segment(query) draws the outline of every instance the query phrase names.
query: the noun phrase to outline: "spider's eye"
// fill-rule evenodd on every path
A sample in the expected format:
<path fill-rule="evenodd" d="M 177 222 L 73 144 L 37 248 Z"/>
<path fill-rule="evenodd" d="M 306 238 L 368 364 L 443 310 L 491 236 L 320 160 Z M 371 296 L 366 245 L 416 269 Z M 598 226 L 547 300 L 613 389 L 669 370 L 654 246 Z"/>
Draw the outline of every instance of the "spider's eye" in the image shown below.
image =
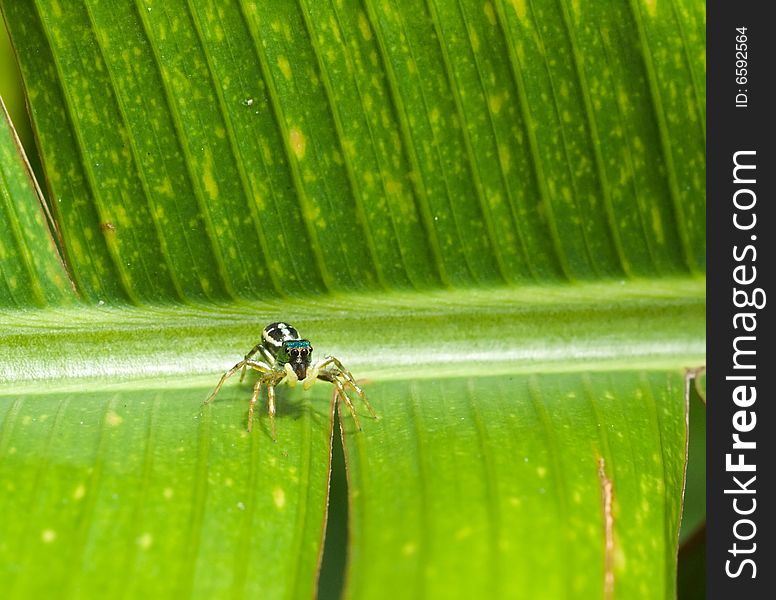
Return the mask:
<path fill-rule="evenodd" d="M 291 352 L 290 351 L 292 357 L 297 357 L 299 353 L 300 352 L 296 349 L 292 349 Z"/>

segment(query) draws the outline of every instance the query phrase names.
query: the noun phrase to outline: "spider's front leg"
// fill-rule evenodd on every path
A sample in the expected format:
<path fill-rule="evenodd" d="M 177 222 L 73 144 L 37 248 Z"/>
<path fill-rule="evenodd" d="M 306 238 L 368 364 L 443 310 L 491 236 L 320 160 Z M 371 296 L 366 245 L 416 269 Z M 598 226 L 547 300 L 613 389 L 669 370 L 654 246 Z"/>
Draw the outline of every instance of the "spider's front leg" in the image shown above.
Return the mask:
<path fill-rule="evenodd" d="M 315 365 L 307 375 L 304 385 L 305 389 L 309 389 L 314 383 L 316 379 L 327 381 L 335 385 L 338 394 L 347 405 L 358 428 L 361 429 L 353 404 L 346 392 L 345 385 L 350 386 L 358 395 L 366 406 L 373 418 L 377 418 L 375 411 L 371 406 L 364 392 L 356 382 L 354 377 L 344 366 L 340 360 L 332 356 L 328 356 Z"/>
<path fill-rule="evenodd" d="M 336 386 L 336 393 L 345 403 L 349 410 L 358 431 L 362 430 L 355 408 L 347 393 L 343 384 L 337 377 L 331 375 L 331 379 L 326 379 Z"/>

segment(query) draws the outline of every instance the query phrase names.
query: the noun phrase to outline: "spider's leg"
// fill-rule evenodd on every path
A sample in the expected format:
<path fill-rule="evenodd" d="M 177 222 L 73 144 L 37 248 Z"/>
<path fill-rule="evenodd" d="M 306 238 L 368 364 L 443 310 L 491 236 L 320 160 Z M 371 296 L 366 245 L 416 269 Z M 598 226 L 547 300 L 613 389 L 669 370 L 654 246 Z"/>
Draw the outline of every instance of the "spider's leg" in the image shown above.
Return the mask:
<path fill-rule="evenodd" d="M 263 357 L 265 362 L 269 364 L 271 364 L 275 361 L 275 357 L 271 354 L 269 350 L 263 346 L 262 345 L 259 349 L 259 350 Z"/>
<path fill-rule="evenodd" d="M 244 357 L 242 370 L 239 382 L 242 383 L 246 373 L 246 369 L 247 361 L 253 358 L 253 356 L 263 348 L 262 343 L 260 342 L 254 346 Z"/>
<path fill-rule="evenodd" d="M 247 431 L 250 433 L 252 430 L 253 417 L 255 404 L 257 403 L 258 397 L 260 392 L 261 386 L 264 381 L 264 377 L 260 377 L 254 386 L 253 392 L 250 403 L 249 407 L 248 416 Z"/>
<path fill-rule="evenodd" d="M 236 364 L 232 368 L 225 372 L 219 381 L 217 385 L 213 391 L 208 397 L 205 401 L 206 404 L 215 397 L 220 390 L 225 381 L 230 377 L 238 370 L 245 367 L 246 363 L 246 359 Z"/>
<path fill-rule="evenodd" d="M 364 391 L 357 384 L 352 374 L 348 370 L 343 370 L 340 374 L 343 379 L 351 386 L 361 399 L 366 406 L 370 413 L 372 417 L 377 418 L 377 414 L 371 406 Z"/>
<path fill-rule="evenodd" d="M 362 429 L 354 407 L 350 398 L 349 398 L 343 385 L 336 377 L 331 376 L 328 378 L 318 376 L 324 380 L 329 381 L 336 386 L 336 392 L 345 403 L 348 408 L 356 426 L 359 431 Z"/>
<path fill-rule="evenodd" d="M 240 369 L 245 369 L 246 367 L 250 367 L 262 373 L 265 373 L 271 370 L 270 366 L 264 363 L 247 359 L 245 359 L 239 362 L 226 372 L 224 374 L 213 391 L 205 401 L 206 404 L 215 397 L 220 390 L 225 381 Z"/>
<path fill-rule="evenodd" d="M 331 356 L 327 356 L 317 363 L 316 368 L 319 369 L 323 369 L 323 368 L 328 366 L 333 363 L 338 362 L 340 362 L 335 357 Z"/>
<path fill-rule="evenodd" d="M 372 417 L 377 418 L 377 414 L 371 406 L 364 392 L 356 382 L 353 376 L 336 357 L 328 356 L 317 368 L 331 364 L 335 367 L 331 370 L 335 376 L 340 377 L 351 387 L 352 387 L 364 403 L 369 411 Z"/>
<path fill-rule="evenodd" d="M 276 433 L 275 416 L 276 412 L 275 395 L 275 387 L 272 383 L 268 383 L 268 412 L 270 420 L 271 433 L 273 442 L 277 442 Z"/>

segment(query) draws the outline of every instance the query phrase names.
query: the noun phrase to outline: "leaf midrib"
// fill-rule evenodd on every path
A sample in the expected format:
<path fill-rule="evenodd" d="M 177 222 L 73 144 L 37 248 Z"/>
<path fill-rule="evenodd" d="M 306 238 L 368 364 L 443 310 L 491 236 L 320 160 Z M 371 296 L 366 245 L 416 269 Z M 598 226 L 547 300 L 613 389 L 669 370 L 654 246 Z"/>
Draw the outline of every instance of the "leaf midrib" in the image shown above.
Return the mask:
<path fill-rule="evenodd" d="M 280 319 L 292 321 L 313 343 L 319 356 L 330 354 L 340 357 L 360 379 L 399 379 L 547 371 L 694 367 L 705 362 L 705 288 L 703 279 L 680 280 L 529 288 L 430 292 L 426 294 L 396 293 L 377 296 L 346 296 L 213 306 L 77 307 L 27 312 L 0 312 L 0 375 L 5 393 L 32 386 L 58 389 L 85 384 L 113 387 L 124 381 L 141 379 L 151 387 L 185 387 L 202 384 L 236 362 L 255 342 L 265 323 Z"/>

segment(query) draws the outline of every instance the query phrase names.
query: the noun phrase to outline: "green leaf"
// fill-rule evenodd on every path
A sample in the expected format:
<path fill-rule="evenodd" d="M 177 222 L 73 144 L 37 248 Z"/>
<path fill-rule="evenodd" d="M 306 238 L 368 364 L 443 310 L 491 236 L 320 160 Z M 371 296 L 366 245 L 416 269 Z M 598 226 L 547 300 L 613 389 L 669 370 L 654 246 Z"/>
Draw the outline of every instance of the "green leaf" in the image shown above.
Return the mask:
<path fill-rule="evenodd" d="M 0 0 L 25 82 L 58 248 L 46 234 L 40 201 L 15 185 L 2 200 L 14 210 L 0 240 L 24 240 L 1 271 L 47 282 L 39 293 L 26 283 L 0 288 L 0 313 L 0 513 L 15 516 L 0 522 L 0 596 L 27 598 L 61 592 L 81 597 L 114 595 L 307 597 L 314 594 L 327 508 L 332 416 L 331 389 L 319 384 L 309 392 L 281 388 L 277 444 L 272 444 L 262 399 L 253 434 L 244 432 L 251 387 L 231 379 L 210 406 L 201 404 L 222 373 L 255 344 L 265 323 L 288 319 L 313 341 L 317 356 L 338 355 L 359 378 L 381 418 L 373 421 L 355 399 L 364 431 L 356 432 L 346 409 L 342 417 L 351 500 L 349 546 L 326 549 L 348 557 L 346 596 L 394 596 L 398 572 L 409 590 L 432 598 L 476 595 L 673 597 L 687 446 L 687 417 L 682 370 L 702 365 L 705 351 L 704 14 L 703 3 L 523 1 L 274 3 L 261 0 L 140 2 Z M 85 304 L 72 304 L 68 279 L 46 279 L 26 255 L 60 266 L 59 251 Z M 15 150 L 2 156 L 3 173 L 19 161 Z M 37 228 L 20 225 L 32 214 Z"/>
<path fill-rule="evenodd" d="M 703 82 L 697 71 L 704 47 L 702 3 L 685 1 L 674 11 L 658 3 L 431 3 L 420 8 L 398 2 L 367 3 L 167 2 L 163 3 L 55 2 L 4 2 L 46 165 L 47 182 L 67 257 L 80 291 L 93 301 L 252 298 L 343 290 L 417 287 L 676 274 L 702 271 L 705 252 Z M 677 30 L 683 33 L 684 52 L 666 51 Z"/>
<path fill-rule="evenodd" d="M 40 192 L 31 177 L 30 169 L 3 102 L 0 98 L 0 276 L 0 307 L 12 307 L 41 306 L 46 304 L 63 303 L 75 296 L 62 263 L 56 254 L 53 240 L 45 222 Z"/>
<path fill-rule="evenodd" d="M 254 436 L 244 431 L 245 390 L 224 392 L 218 404 L 202 409 L 209 387 L 179 388 L 180 380 L 157 380 L 153 389 L 132 384 L 118 388 L 91 384 L 86 391 L 37 391 L 0 398 L 0 512 L 14 517 L 0 520 L 0 562 L 3 598 L 78 597 L 222 597 L 227 596 L 310 597 L 313 593 L 327 498 L 331 421 L 326 402 L 315 407 L 291 401 L 282 410 L 277 445 L 260 427 Z"/>
<path fill-rule="evenodd" d="M 297 391 L 281 389 L 277 445 L 270 442 L 263 407 L 252 436 L 244 431 L 250 388 L 231 380 L 208 408 L 200 405 L 216 381 L 215 371 L 237 360 L 260 327 L 283 309 L 323 353 L 333 352 L 366 381 L 365 387 L 381 418 L 373 423 L 358 405 L 364 430 L 356 435 L 345 415 L 354 525 L 349 567 L 354 591 L 368 578 L 365 596 L 384 591 L 397 560 L 416 565 L 413 580 L 430 594 L 445 595 L 420 569 L 445 569 L 463 558 L 454 548 L 467 547 L 472 560 L 493 551 L 490 538 L 514 540 L 504 558 L 527 551 L 525 531 L 532 523 L 557 516 L 546 507 L 547 499 L 570 507 L 581 501 L 587 518 L 577 525 L 603 549 L 599 458 L 615 491 L 612 515 L 633 515 L 633 505 L 646 513 L 643 521 L 617 516 L 612 535 L 616 536 L 615 565 L 618 591 L 660 580 L 667 590 L 673 579 L 685 442 L 683 397 L 679 374 L 662 374 L 674 364 L 695 364 L 703 358 L 703 285 L 672 284 L 580 285 L 569 291 L 562 288 L 409 294 L 247 305 L 237 310 L 202 308 L 57 310 L 29 315 L 7 314 L 0 321 L 1 354 L 6 395 L 0 398 L 0 512 L 17 515 L 25 505 L 30 518 L 7 523 L 2 533 L 11 592 L 24 599 L 65 584 L 86 593 L 131 580 L 139 592 L 163 580 L 162 596 L 206 595 L 256 589 L 263 596 L 296 597 L 312 587 L 319 553 L 329 460 L 329 391 L 318 383 L 308 401 Z M 576 554 L 542 576 L 543 587 L 602 585 L 601 553 L 588 549 L 590 561 Z M 433 519 L 417 534 L 443 554 L 406 555 L 404 535 L 415 530 L 392 516 L 398 512 L 406 519 Z M 572 538 L 548 536 L 543 524 L 534 553 L 556 558 Z M 505 590 L 541 585 L 525 579 L 531 571 L 500 568 L 498 580 Z M 633 459 L 637 455 L 667 462 L 662 478 Z M 639 558 L 646 540 L 659 544 L 661 561 Z M 496 525 L 483 522 L 505 502 L 512 517 Z M 524 471 L 525 460 L 545 470 L 546 486 L 539 492 L 536 470 Z M 270 571 L 244 566 L 265 563 L 267 553 L 275 556 Z M 456 546 L 447 543 L 459 529 L 470 531 Z M 277 490 L 284 489 L 285 513 L 276 507 Z M 629 473 L 637 473 L 649 489 L 638 488 Z M 574 584 L 576 571 L 595 573 Z M 591 472 L 580 466 L 583 445 Z M 426 463 L 414 482 L 406 474 Z M 130 554 L 97 549 L 132 547 Z M 30 566 L 47 564 L 46 578 Z M 633 500 L 638 489 L 649 510 Z M 513 497 L 522 498 L 520 511 L 511 505 Z M 99 372 L 104 379 L 84 379 Z"/>
<path fill-rule="evenodd" d="M 561 373 L 383 384 L 372 389 L 387 417 L 358 436 L 348 426 L 344 437 L 351 495 L 353 552 L 348 573 L 347 598 L 383 598 L 389 581 L 401 579 L 404 595 L 429 598 L 474 597 L 511 598 L 616 597 L 672 596 L 676 584 L 675 555 L 681 509 L 686 423 L 674 417 L 683 412 L 682 373 L 621 372 Z"/>
<path fill-rule="evenodd" d="M 320 352 L 346 357 L 354 373 L 369 379 L 408 378 L 460 376 L 462 368 L 471 376 L 512 372 L 627 369 L 637 365 L 655 368 L 691 367 L 704 359 L 704 281 L 666 280 L 660 281 L 503 289 L 337 296 L 217 306 L 129 307 L 78 307 L 26 313 L 0 313 L 0 374 L 9 389 L 27 390 L 29 379 L 68 380 L 92 376 L 150 378 L 172 374 L 206 377 L 215 384 L 217 372 L 232 365 L 255 343 L 264 325 L 283 317 L 298 326 Z"/>

